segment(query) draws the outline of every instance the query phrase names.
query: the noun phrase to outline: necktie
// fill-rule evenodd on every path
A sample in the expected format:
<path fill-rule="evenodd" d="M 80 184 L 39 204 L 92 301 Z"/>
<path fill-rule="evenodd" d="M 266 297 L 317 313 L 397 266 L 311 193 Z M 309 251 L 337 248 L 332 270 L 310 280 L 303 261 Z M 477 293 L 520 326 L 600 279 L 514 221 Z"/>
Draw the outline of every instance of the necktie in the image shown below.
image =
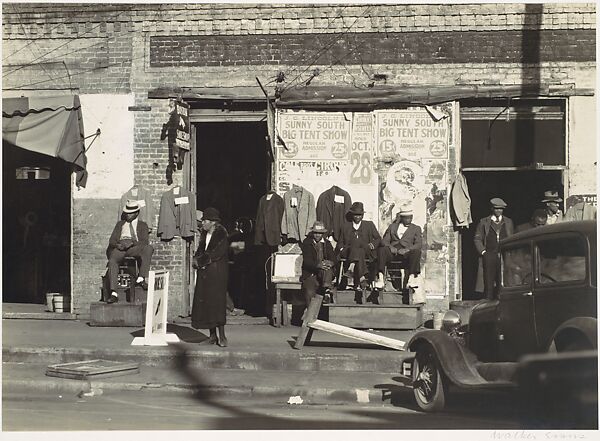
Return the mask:
<path fill-rule="evenodd" d="M 133 225 L 130 221 L 129 223 L 129 227 L 132 240 L 137 241 L 137 239 L 134 228 L 133 229 Z"/>

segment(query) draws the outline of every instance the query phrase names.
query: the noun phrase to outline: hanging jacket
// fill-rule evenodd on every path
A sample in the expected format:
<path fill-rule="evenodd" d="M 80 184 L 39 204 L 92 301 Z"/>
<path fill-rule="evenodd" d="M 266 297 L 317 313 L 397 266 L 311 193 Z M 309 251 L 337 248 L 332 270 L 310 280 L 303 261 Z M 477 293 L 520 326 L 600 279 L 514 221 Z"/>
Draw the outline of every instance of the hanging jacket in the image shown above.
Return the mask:
<path fill-rule="evenodd" d="M 451 190 L 451 201 L 453 212 L 453 219 L 455 227 L 467 227 L 472 223 L 471 208 L 471 202 L 466 179 L 462 173 L 458 173 Z"/>
<path fill-rule="evenodd" d="M 284 211 L 284 200 L 274 192 L 270 191 L 259 200 L 257 214 L 255 232 L 255 244 L 261 245 L 278 246 L 281 242 L 281 231 L 282 219 Z"/>
<path fill-rule="evenodd" d="M 161 197 L 157 234 L 162 240 L 170 240 L 177 236 L 184 238 L 193 238 L 196 228 L 196 195 L 183 187 L 175 187 L 163 193 Z M 187 203 L 182 203 L 176 204 L 176 199 L 188 197 Z M 175 188 L 179 188 L 179 194 L 174 194 Z"/>
<path fill-rule="evenodd" d="M 336 241 L 339 241 L 342 229 L 346 222 L 346 214 L 349 210 L 352 204 L 352 200 L 348 192 L 334 185 L 329 189 L 325 191 L 319 196 L 316 207 L 316 212 L 317 220 L 322 221 L 329 232 L 333 236 Z"/>
<path fill-rule="evenodd" d="M 307 235 L 316 220 L 316 212 L 314 196 L 309 191 L 302 187 L 294 185 L 292 189 L 286 192 L 283 197 L 284 203 L 284 213 L 281 226 L 281 233 L 290 238 L 296 239 L 298 242 L 302 242 Z M 292 208 L 292 202 L 295 197 L 297 206 Z"/>
<path fill-rule="evenodd" d="M 138 219 L 146 223 L 150 229 L 154 228 L 154 212 L 151 191 L 139 186 L 134 186 L 127 191 L 127 192 L 123 194 L 120 200 L 118 217 L 117 220 L 120 220 L 124 208 L 126 204 L 127 200 L 136 200 L 140 207 L 140 212 Z"/>

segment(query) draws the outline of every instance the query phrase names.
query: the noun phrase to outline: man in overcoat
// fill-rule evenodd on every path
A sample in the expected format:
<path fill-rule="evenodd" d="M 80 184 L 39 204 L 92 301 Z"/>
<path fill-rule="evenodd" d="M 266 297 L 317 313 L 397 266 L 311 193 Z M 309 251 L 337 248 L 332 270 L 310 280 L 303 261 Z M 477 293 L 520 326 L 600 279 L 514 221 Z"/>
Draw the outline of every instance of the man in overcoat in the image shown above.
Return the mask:
<path fill-rule="evenodd" d="M 128 200 L 123 209 L 123 215 L 121 220 L 117 222 L 112 232 L 106 252 L 108 260 L 108 269 L 109 287 L 111 294 L 106 303 L 114 303 L 118 301 L 118 297 L 117 290 L 118 286 L 117 277 L 120 264 L 124 261 L 125 257 L 136 257 L 140 262 L 139 274 L 135 283 L 147 289 L 147 280 L 150 264 L 154 249 L 149 243 L 149 229 L 146 223 L 138 219 L 140 208 L 137 200 Z"/>
<path fill-rule="evenodd" d="M 421 227 L 412 223 L 413 217 L 413 210 L 405 209 L 399 212 L 395 220 L 387 229 L 384 234 L 382 241 L 382 246 L 377 249 L 378 253 L 378 276 L 375 282 L 375 288 L 379 289 L 383 289 L 384 285 L 384 278 L 385 270 L 388 264 L 393 261 L 399 261 L 403 270 L 402 289 L 406 288 L 410 275 L 417 276 L 420 274 L 420 266 L 422 243 L 422 232 Z"/>
<path fill-rule="evenodd" d="M 514 226 L 511 219 L 503 215 L 504 209 L 508 206 L 501 198 L 494 198 L 490 200 L 492 214 L 481 219 L 476 229 L 474 239 L 474 243 L 480 258 L 480 265 L 479 270 L 483 275 L 484 294 L 487 299 L 494 299 L 500 279 L 499 241 L 513 234 L 514 230 Z"/>
<path fill-rule="evenodd" d="M 323 291 L 325 303 L 331 301 L 331 291 L 333 284 L 333 269 L 335 265 L 335 253 L 330 241 L 323 238 L 328 232 L 323 222 L 315 221 L 309 234 L 303 242 L 301 247 L 303 259 L 301 280 L 302 284 L 302 291 L 304 295 L 307 308 L 312 299 L 319 290 Z"/>
<path fill-rule="evenodd" d="M 381 237 L 372 221 L 363 220 L 364 212 L 364 207 L 362 202 L 354 202 L 347 215 L 351 217 L 351 221 L 346 223 L 343 228 L 340 239 L 337 245 L 337 251 L 340 257 L 347 259 L 346 265 L 354 262 L 354 286 L 364 288 L 368 285 L 369 271 L 368 262 L 373 264 L 377 258 L 377 250 L 381 241 Z"/>

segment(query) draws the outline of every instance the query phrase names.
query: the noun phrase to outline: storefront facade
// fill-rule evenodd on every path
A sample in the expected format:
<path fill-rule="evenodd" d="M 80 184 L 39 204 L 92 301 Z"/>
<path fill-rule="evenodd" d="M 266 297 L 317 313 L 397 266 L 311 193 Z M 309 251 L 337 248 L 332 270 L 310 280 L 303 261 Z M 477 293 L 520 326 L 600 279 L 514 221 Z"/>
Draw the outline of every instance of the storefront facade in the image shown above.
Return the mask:
<path fill-rule="evenodd" d="M 150 191 L 156 215 L 151 222 L 156 233 L 161 195 L 178 185 L 195 192 L 199 208 L 228 199 L 220 208 L 230 229 L 235 218 L 255 215 L 255 203 L 269 188 L 281 193 L 296 182 L 317 195 L 337 184 L 363 203 L 382 234 L 398 206 L 413 202 L 416 222 L 425 228 L 424 277 L 428 311 L 445 309 L 451 301 L 468 297 L 473 290 L 471 230 L 455 228 L 447 198 L 458 172 L 462 170 L 471 190 L 474 223 L 485 214 L 485 201 L 497 193 L 509 202 L 508 216 L 522 223 L 545 190 L 557 189 L 566 201 L 579 197 L 596 200 L 595 13 L 594 4 L 374 5 L 307 6 L 178 4 L 170 5 L 3 5 L 3 97 L 80 95 L 86 135 L 101 127 L 102 133 L 87 152 L 89 178 L 84 190 L 71 186 L 71 229 L 70 284 L 73 313 L 85 317 L 90 303 L 100 298 L 100 276 L 105 270 L 105 248 L 118 214 L 120 197 L 136 184 Z M 193 276 L 188 262 L 194 246 L 179 237 L 163 242 L 154 235 L 154 267 L 171 271 L 169 314 L 172 318 L 189 313 Z M 171 98 L 189 105 L 189 153 L 162 133 L 169 122 Z M 257 78 L 270 98 L 269 106 Z M 395 179 L 406 172 L 411 179 Z"/>

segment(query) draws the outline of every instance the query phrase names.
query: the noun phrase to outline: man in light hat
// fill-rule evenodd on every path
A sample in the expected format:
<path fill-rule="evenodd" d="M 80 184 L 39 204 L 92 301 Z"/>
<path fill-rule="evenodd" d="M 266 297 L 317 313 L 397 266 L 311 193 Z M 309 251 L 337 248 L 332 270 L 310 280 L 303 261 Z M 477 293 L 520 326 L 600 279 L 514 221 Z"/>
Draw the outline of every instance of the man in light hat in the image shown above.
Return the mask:
<path fill-rule="evenodd" d="M 106 303 L 114 303 L 118 301 L 118 297 L 117 290 L 118 286 L 117 277 L 120 264 L 124 261 L 125 257 L 136 257 L 140 263 L 139 274 L 136 280 L 136 284 L 141 286 L 147 290 L 147 280 L 150 264 L 154 249 L 149 243 L 149 229 L 146 223 L 138 219 L 140 208 L 137 200 L 127 200 L 121 220 L 117 222 L 111 235 L 106 253 L 108 260 L 108 269 L 109 287 L 111 294 Z"/>
<path fill-rule="evenodd" d="M 560 202 L 562 202 L 562 198 L 560 198 L 558 192 L 551 191 L 547 191 L 544 193 L 544 197 L 542 201 L 546 206 L 547 220 L 546 224 L 551 225 L 557 223 L 562 222 L 564 217 L 563 213 L 560 209 Z"/>
<path fill-rule="evenodd" d="M 413 210 L 408 208 L 400 211 L 393 223 L 389 226 L 384 234 L 382 241 L 382 246 L 378 248 L 378 274 L 374 286 L 377 289 L 383 289 L 385 284 L 384 280 L 384 276 L 387 265 L 393 261 L 399 261 L 403 270 L 402 284 L 401 289 L 406 289 L 411 274 L 416 277 L 420 274 L 420 266 L 422 242 L 422 232 L 421 227 L 412 223 L 413 217 Z"/>
<path fill-rule="evenodd" d="M 501 198 L 492 198 L 490 201 L 492 214 L 491 215 L 481 219 L 476 229 L 474 239 L 474 243 L 480 258 L 478 271 L 478 279 L 483 279 L 483 291 L 487 299 L 493 299 L 500 280 L 499 241 L 513 234 L 514 230 L 514 226 L 511 219 L 503 215 L 504 209 L 508 206 Z"/>
<path fill-rule="evenodd" d="M 354 263 L 354 273 L 353 278 L 356 289 L 364 289 L 368 286 L 369 268 L 366 261 L 371 261 L 373 267 L 377 256 L 377 249 L 380 245 L 381 237 L 372 221 L 363 220 L 364 212 L 364 207 L 362 202 L 354 202 L 347 215 L 351 218 L 351 222 L 347 222 L 342 228 L 340 239 L 337 245 L 337 251 L 341 257 L 347 259 L 347 264 Z"/>
<path fill-rule="evenodd" d="M 322 221 L 315 221 L 308 235 L 303 241 L 301 246 L 303 259 L 301 280 L 302 284 L 302 289 L 307 307 L 319 289 L 324 295 L 324 302 L 330 302 L 333 276 L 333 270 L 335 263 L 335 255 L 334 250 L 329 240 L 325 240 L 324 236 L 329 232 Z"/>

